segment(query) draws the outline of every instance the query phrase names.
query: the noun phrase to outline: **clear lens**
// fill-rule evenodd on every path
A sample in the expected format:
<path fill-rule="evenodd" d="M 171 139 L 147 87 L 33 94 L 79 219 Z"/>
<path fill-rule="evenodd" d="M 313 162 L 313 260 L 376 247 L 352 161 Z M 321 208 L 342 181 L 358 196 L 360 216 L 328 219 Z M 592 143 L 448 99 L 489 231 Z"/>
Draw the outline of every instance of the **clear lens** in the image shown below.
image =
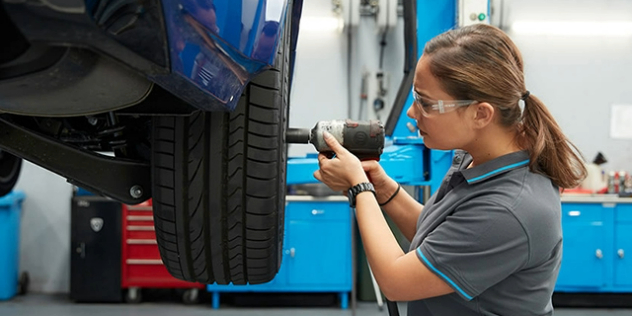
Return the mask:
<path fill-rule="evenodd" d="M 414 106 L 419 110 L 421 114 L 427 117 L 431 116 L 437 113 L 442 114 L 453 110 L 459 107 L 468 106 L 472 104 L 478 102 L 474 100 L 451 100 L 447 101 L 441 100 L 433 100 L 420 96 L 413 88 L 412 93 L 414 101 Z"/>
<path fill-rule="evenodd" d="M 413 89 L 412 91 L 414 102 L 414 106 L 416 106 L 419 111 L 425 116 L 428 116 L 432 110 L 432 104 L 429 103 L 424 101 L 420 95 Z"/>

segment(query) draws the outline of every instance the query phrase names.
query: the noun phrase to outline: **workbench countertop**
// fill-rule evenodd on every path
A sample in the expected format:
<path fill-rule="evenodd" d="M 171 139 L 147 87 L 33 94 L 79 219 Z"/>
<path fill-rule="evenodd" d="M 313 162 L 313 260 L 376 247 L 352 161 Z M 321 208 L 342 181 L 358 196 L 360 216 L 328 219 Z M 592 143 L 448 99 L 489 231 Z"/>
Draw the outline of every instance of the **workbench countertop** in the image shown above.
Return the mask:
<path fill-rule="evenodd" d="M 572 202 L 595 203 L 632 203 L 632 198 L 626 197 L 620 197 L 615 194 L 561 194 L 561 202 Z"/>

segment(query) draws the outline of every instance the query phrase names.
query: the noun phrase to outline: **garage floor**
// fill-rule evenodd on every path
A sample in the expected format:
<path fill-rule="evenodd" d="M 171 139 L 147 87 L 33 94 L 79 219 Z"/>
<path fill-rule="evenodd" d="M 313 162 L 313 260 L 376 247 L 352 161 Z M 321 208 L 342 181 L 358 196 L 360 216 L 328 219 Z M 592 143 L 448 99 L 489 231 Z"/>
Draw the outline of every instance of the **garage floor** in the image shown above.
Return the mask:
<path fill-rule="evenodd" d="M 175 315 L 182 316 L 234 316 L 243 315 L 274 316 L 292 316 L 296 315 L 309 316 L 333 316 L 352 315 L 351 310 L 341 310 L 335 307 L 303 308 L 272 308 L 238 307 L 227 305 L 217 310 L 211 309 L 210 304 L 205 303 L 189 306 L 174 302 L 161 303 L 157 302 L 142 303 L 138 305 L 118 304 L 79 304 L 73 303 L 65 296 L 58 296 L 29 294 L 23 297 L 17 297 L 10 301 L 0 303 L 0 315 L 5 316 L 23 315 L 34 316 L 111 316 L 171 316 Z M 579 309 L 557 308 L 555 312 L 555 316 L 632 316 L 632 309 Z M 359 302 L 355 315 L 368 316 L 387 315 L 386 311 L 379 311 L 375 303 Z M 400 307 L 400 315 L 406 315 L 405 306 L 403 303 Z"/>

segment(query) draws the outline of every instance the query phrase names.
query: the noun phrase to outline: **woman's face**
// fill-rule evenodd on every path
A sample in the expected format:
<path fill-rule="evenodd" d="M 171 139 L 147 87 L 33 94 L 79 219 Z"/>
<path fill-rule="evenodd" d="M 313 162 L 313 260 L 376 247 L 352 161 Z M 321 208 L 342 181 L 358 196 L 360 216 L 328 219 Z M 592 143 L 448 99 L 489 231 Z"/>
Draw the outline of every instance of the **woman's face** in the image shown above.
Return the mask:
<path fill-rule="evenodd" d="M 468 118 L 473 115 L 472 111 L 469 111 L 471 107 L 463 108 L 454 108 L 446 109 L 445 113 L 440 113 L 436 110 L 424 113 L 421 109 L 421 104 L 415 101 L 412 106 L 408 109 L 407 114 L 409 117 L 416 120 L 420 135 L 423 137 L 425 145 L 429 148 L 443 150 L 462 149 L 475 138 L 471 124 Z M 428 57 L 422 56 L 417 65 L 414 80 L 413 88 L 422 100 L 426 101 L 431 104 L 436 103 L 440 100 L 447 104 L 456 99 L 442 90 L 439 80 L 433 76 L 430 70 Z"/>

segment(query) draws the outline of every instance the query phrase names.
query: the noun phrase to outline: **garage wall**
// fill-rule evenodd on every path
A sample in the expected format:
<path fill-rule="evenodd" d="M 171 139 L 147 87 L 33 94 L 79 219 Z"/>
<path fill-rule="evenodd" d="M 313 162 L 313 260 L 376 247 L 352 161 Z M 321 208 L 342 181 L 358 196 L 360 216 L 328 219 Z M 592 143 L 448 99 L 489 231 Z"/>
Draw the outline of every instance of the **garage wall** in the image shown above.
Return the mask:
<path fill-rule="evenodd" d="M 63 178 L 40 167 L 25 161 L 16 188 L 25 192 L 26 196 L 22 207 L 20 241 L 20 271 L 28 271 L 30 278 L 29 291 L 35 292 L 58 293 L 64 293 L 69 292 L 70 259 L 70 201 L 72 193 L 72 187 Z"/>
<path fill-rule="evenodd" d="M 587 36 L 573 37 L 517 35 L 509 31 L 510 35 L 522 51 L 525 62 L 527 88 L 545 102 L 567 136 L 576 144 L 587 160 L 591 161 L 600 150 L 610 161 L 603 167 L 607 169 L 632 171 L 632 139 L 622 140 L 610 138 L 610 105 L 615 104 L 632 104 L 632 44 L 632 37 L 593 37 Z M 514 1 L 505 0 L 506 6 L 504 13 L 505 26 L 510 26 L 512 21 L 528 19 L 535 20 L 632 21 L 632 2 L 623 0 L 564 0 L 548 1 L 544 0 Z"/>
<path fill-rule="evenodd" d="M 302 20 L 306 22 L 305 27 L 301 27 L 297 47 L 293 84 L 291 93 L 289 127 L 313 127 L 317 121 L 347 117 L 347 49 L 348 43 L 345 33 L 341 30 L 328 27 L 319 27 L 319 20 L 333 18 L 331 1 L 304 1 Z M 312 145 L 293 144 L 289 148 L 289 156 L 302 156 L 309 152 L 315 152 Z"/>

